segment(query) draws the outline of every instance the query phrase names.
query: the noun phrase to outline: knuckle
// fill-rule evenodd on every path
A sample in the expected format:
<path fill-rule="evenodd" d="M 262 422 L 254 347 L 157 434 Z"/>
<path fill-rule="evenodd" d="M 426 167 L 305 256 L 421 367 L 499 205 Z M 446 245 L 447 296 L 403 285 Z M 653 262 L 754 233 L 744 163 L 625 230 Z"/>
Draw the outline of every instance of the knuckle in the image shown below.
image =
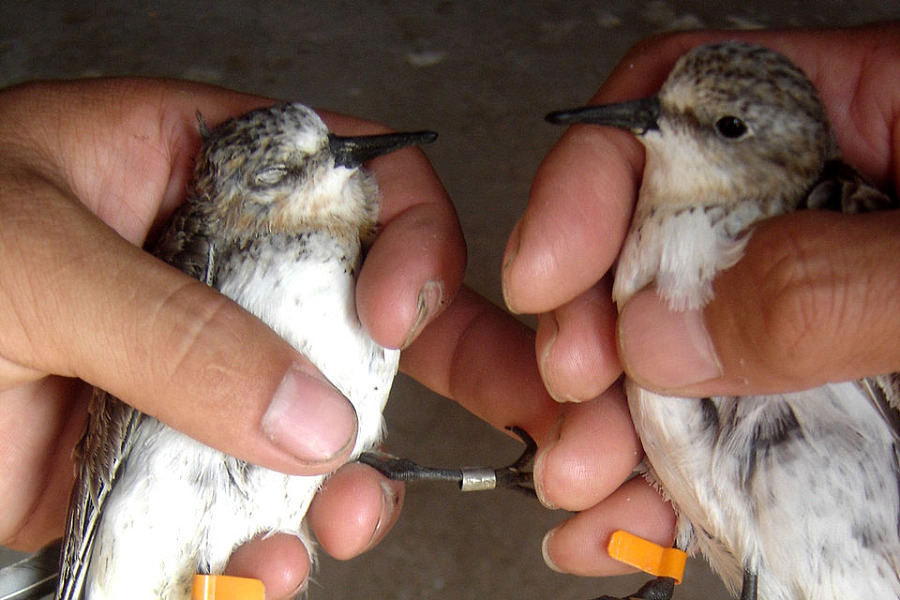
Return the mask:
<path fill-rule="evenodd" d="M 224 296 L 211 294 L 204 298 L 197 292 L 202 284 L 191 281 L 179 286 L 162 298 L 151 321 L 148 339 L 153 341 L 145 356 L 140 358 L 149 368 L 149 385 L 169 388 L 180 383 L 193 382 L 207 390 L 214 390 L 221 387 L 227 358 L 224 354 L 227 350 L 221 343 L 221 335 L 230 331 L 229 322 L 234 320 L 233 304 Z"/>

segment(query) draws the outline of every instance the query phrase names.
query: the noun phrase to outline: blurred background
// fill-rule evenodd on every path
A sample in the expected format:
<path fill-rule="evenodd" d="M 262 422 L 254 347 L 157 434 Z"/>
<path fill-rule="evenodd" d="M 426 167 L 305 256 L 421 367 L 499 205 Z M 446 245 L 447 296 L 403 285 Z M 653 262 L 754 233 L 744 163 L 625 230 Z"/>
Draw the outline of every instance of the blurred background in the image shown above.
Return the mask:
<path fill-rule="evenodd" d="M 629 47 L 649 34 L 672 29 L 837 26 L 900 18 L 900 2 L 879 0 L 782 0 L 761 2 L 636 0 L 627 2 L 567 1 L 360 1 L 224 0 L 94 1 L 0 2 L 0 88 L 33 79 L 139 75 L 192 79 L 364 117 L 402 130 L 435 129 L 442 138 L 425 149 L 456 205 L 468 243 L 469 262 L 465 283 L 502 306 L 499 281 L 501 258 L 508 233 L 524 209 L 530 182 L 544 154 L 563 132 L 541 120 L 548 110 L 580 105 L 590 97 Z M 461 495 L 451 486 L 409 485 L 403 517 L 383 543 L 365 556 L 343 563 L 323 555 L 308 594 L 310 600 L 371 598 L 573 600 L 634 591 L 645 575 L 595 580 L 555 574 L 543 565 L 540 549 L 543 534 L 566 516 L 517 494 Z M 508 463 L 520 453 L 520 445 L 402 375 L 398 378 L 387 412 L 389 450 L 426 463 L 452 466 Z M 726 597 L 719 583 L 700 560 L 690 562 L 685 584 L 675 593 L 681 599 Z M 0 547 L 0 565 L 19 555 Z"/>

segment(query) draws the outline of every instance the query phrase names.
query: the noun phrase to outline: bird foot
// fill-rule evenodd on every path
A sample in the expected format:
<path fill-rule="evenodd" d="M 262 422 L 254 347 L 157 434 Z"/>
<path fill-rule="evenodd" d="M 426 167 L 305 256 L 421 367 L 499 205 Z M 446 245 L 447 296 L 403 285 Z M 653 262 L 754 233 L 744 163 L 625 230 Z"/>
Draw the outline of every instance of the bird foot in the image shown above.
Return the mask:
<path fill-rule="evenodd" d="M 605 595 L 598 598 L 595 600 L 671 600 L 674 593 L 675 580 L 668 577 L 659 577 L 650 581 L 641 587 L 638 591 L 623 598 L 616 598 L 611 596 Z"/>
<path fill-rule="evenodd" d="M 517 427 L 507 428 L 525 442 L 526 448 L 517 460 L 508 466 L 498 469 L 480 468 L 447 469 L 422 466 L 408 459 L 395 457 L 386 453 L 378 452 L 367 452 L 359 456 L 358 462 L 371 466 L 391 480 L 408 482 L 419 481 L 452 481 L 457 483 L 462 491 L 482 491 L 500 488 L 518 491 L 532 497 L 536 497 L 533 481 L 533 474 L 527 467 L 536 454 L 537 446 L 533 439 L 524 429 Z"/>

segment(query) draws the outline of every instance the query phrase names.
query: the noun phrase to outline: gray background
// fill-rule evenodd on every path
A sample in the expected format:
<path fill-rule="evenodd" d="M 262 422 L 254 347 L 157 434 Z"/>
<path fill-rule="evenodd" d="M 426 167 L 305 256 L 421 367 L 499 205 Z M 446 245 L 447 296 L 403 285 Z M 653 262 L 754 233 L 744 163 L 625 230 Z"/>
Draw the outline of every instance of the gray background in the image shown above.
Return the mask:
<path fill-rule="evenodd" d="M 584 103 L 630 46 L 650 33 L 676 28 L 847 25 L 900 16 L 897 0 L 799 2 L 784 0 L 753 3 L 729 1 L 531 2 L 424 1 L 306 2 L 284 0 L 187 2 L 180 0 L 149 2 L 119 0 L 89 3 L 41 1 L 0 3 L 0 87 L 31 79 L 132 75 L 164 76 L 199 80 L 366 117 L 400 129 L 434 128 L 442 139 L 426 149 L 459 211 L 469 248 L 468 285 L 500 304 L 499 268 L 506 237 L 523 210 L 530 181 L 544 153 L 562 132 L 540 120 L 548 110 Z M 588 580 L 553 573 L 542 564 L 540 544 L 543 533 L 564 517 L 518 495 L 462 496 L 447 487 L 410 486 L 402 518 L 385 542 L 363 557 L 342 564 L 324 556 L 309 593 L 311 599 L 406 598 L 454 598 L 576 599 L 632 591 L 645 577 Z M 401 375 L 387 412 L 390 450 L 428 462 L 451 465 L 508 462 L 520 451 L 517 444 Z M 724 591 L 699 560 L 694 562 L 676 596 L 682 599 L 724 597 Z M 16 555 L 0 547 L 0 565 Z"/>

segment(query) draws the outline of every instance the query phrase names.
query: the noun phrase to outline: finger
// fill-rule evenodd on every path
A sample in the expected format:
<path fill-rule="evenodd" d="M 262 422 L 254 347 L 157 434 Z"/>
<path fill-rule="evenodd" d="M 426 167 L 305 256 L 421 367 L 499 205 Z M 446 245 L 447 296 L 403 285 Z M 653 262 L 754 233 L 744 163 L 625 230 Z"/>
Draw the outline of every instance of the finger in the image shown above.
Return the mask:
<path fill-rule="evenodd" d="M 455 294 L 462 280 L 466 258 L 465 242 L 454 208 L 422 149 L 408 148 L 377 159 L 366 166 L 375 176 L 383 199 L 379 217 L 380 229 L 372 247 L 368 251 L 357 284 L 357 309 L 362 323 L 376 341 L 389 348 L 406 348 L 418 334 L 443 308 Z M 370 135 L 390 131 L 385 127 L 356 118 L 324 112 L 323 118 L 336 133 L 350 135 Z"/>
<path fill-rule="evenodd" d="M 547 312 L 571 300 L 597 282 L 613 263 L 626 230 L 642 167 L 643 154 L 638 142 L 626 135 L 603 128 L 580 126 L 567 132 L 542 163 L 533 182 L 526 211 L 515 227 L 508 242 L 503 261 L 502 281 L 505 301 L 510 310 L 520 313 L 536 313 Z"/>
<path fill-rule="evenodd" d="M 545 561 L 553 570 L 584 576 L 608 576 L 633 572 L 634 569 L 610 558 L 606 548 L 612 533 L 618 530 L 624 530 L 665 547 L 673 544 L 675 519 L 671 506 L 641 478 L 635 478 L 626 483 L 604 501 L 588 510 L 577 514 L 552 530 L 545 536 L 542 548 Z"/>
<path fill-rule="evenodd" d="M 266 600 L 285 600 L 296 597 L 305 584 L 311 571 L 311 562 L 305 546 L 297 537 L 285 534 L 276 534 L 268 537 L 263 537 L 252 541 L 239 548 L 233 553 L 225 570 L 225 574 L 238 577 L 252 578 L 261 580 L 265 587 Z"/>
<path fill-rule="evenodd" d="M 422 153 L 410 150 L 399 153 L 396 157 L 388 156 L 372 165 L 384 198 L 383 227 L 367 255 L 357 286 L 358 309 L 361 321 L 373 338 L 389 348 L 406 348 L 452 299 L 461 283 L 466 261 L 465 244 L 457 217 L 445 191 Z"/>
<path fill-rule="evenodd" d="M 209 127 L 262 105 L 271 104 L 272 100 L 233 92 L 211 86 L 184 81 L 145 79 L 102 79 L 82 81 L 29 83 L 0 93 L 0 108 L 5 118 L 0 130 L 4 140 L 16 143 L 16 155 L 23 167 L 37 167 L 41 175 L 67 195 L 85 205 L 124 238 L 139 246 L 146 240 L 148 231 L 162 226 L 175 207 L 183 201 L 193 169 L 193 160 L 200 145 L 197 112 Z"/>
<path fill-rule="evenodd" d="M 75 204 L 46 199 L 60 220 L 56 227 L 41 216 L 17 211 L 19 226 L 2 240 L 3 248 L 26 253 L 42 270 L 3 269 L 0 275 L 4 291 L 0 296 L 2 330 L 9 332 L 0 343 L 0 354 L 28 368 L 78 377 L 107 390 L 153 416 L 209 444 L 257 464 L 266 464 L 301 472 L 328 470 L 345 457 L 355 433 L 355 415 L 351 405 L 302 357 L 262 323 L 213 290 L 173 270 L 118 237 Z M 37 194 L 31 193 L 35 208 L 39 205 Z"/>
<path fill-rule="evenodd" d="M 74 478 L 70 452 L 63 450 L 73 447 L 83 432 L 87 405 L 91 394 L 84 384 L 75 380 L 53 377 L 45 377 L 37 381 L 0 393 L 0 454 L 3 458 L 3 475 L 0 479 L 0 497 L 5 498 L 0 516 L 0 545 L 24 551 L 34 551 L 63 534 L 67 502 Z M 59 398 L 75 398 L 71 403 L 60 402 Z"/>
<path fill-rule="evenodd" d="M 630 477 L 642 458 L 643 452 L 632 424 L 631 418 L 621 386 L 616 386 L 592 401 L 562 407 L 558 434 L 555 440 L 540 448 L 535 460 L 534 475 L 536 491 L 544 506 L 574 511 L 584 510 L 599 503 Z"/>
<path fill-rule="evenodd" d="M 651 290 L 640 293 L 624 307 L 619 324 L 619 349 L 627 373 L 644 387 L 681 395 L 747 394 L 801 389 L 838 381 L 900 370 L 900 349 L 895 342 L 900 332 L 900 283 L 895 274 L 900 271 L 900 216 L 894 212 L 850 216 L 809 210 L 764 222 L 755 229 L 742 260 L 715 279 L 715 298 L 704 311 L 670 312 Z"/>
<path fill-rule="evenodd" d="M 80 204 L 84 194 L 118 190 L 117 163 L 99 151 L 93 163 L 68 158 L 24 164 L 4 164 L 1 174 L 6 184 L 0 192 L 0 220 L 5 226 L 0 241 L 0 285 L 0 356 L 27 369 L 23 373 L 54 373 L 77 377 L 106 389 L 134 406 L 207 444 L 255 464 L 299 474 L 329 472 L 346 459 L 355 436 L 356 418 L 352 406 L 300 355 L 262 323 L 223 296 L 154 259 L 115 233 Z M 185 154 L 185 126 L 158 128 L 154 136 L 144 128 L 128 129 L 131 119 L 118 119 L 125 129 L 114 134 L 126 138 L 139 137 L 147 155 L 170 157 Z M 220 95 L 236 105 L 235 94 L 212 88 L 194 88 L 156 116 L 156 123 L 193 122 L 195 107 L 212 105 Z M 156 204 L 171 182 L 155 169 L 134 173 L 132 193 L 140 195 L 138 204 Z M 146 106 L 148 95 L 158 100 L 169 95 L 139 87 L 132 94 L 135 106 Z M 37 123 L 63 121 L 59 106 L 47 105 L 37 117 Z M 33 141 L 35 154 L 59 155 L 52 139 Z M 90 169 L 107 185 L 94 188 L 77 183 L 88 178 L 79 169 Z M 87 104 L 102 115 L 107 102 L 95 97 Z M 114 105 L 113 114 L 131 98 L 126 88 Z M 75 103 L 76 114 L 64 118 L 77 120 L 83 107 Z M 84 148 L 79 157 L 93 154 Z M 5 386 L 23 382 L 7 380 Z"/>
<path fill-rule="evenodd" d="M 455 400 L 472 413 L 500 429 L 514 425 L 524 427 L 541 444 L 553 437 L 559 407 L 548 395 L 542 384 L 534 355 L 534 332 L 464 286 L 450 305 L 419 337 L 401 357 L 401 368 L 426 386 L 438 393 Z"/>
<path fill-rule="evenodd" d="M 352 558 L 374 547 L 394 525 L 402 507 L 405 487 L 402 483 L 387 480 L 373 469 L 358 463 L 348 463 L 328 479 L 322 489 L 313 500 L 308 513 L 309 522 L 322 548 L 333 557 L 343 560 Z"/>
<path fill-rule="evenodd" d="M 569 128 L 540 165 L 532 185 L 526 210 L 511 234 L 504 255 L 502 277 L 504 300 L 513 313 L 545 313 L 570 301 L 596 283 L 609 269 L 616 257 L 626 232 L 643 168 L 643 150 L 634 137 L 624 132 L 602 127 L 580 125 Z M 662 61 L 654 43 L 640 44 L 631 50 L 589 103 L 595 104 L 616 102 L 655 94 L 677 56 L 671 56 L 671 62 Z"/>
<path fill-rule="evenodd" d="M 622 371 L 618 360 L 614 334 L 617 314 L 611 300 L 610 287 L 604 280 L 571 301 L 550 313 L 539 315 L 536 342 L 536 352 L 541 375 L 548 392 L 557 402 L 582 402 L 597 397 L 619 377 Z"/>

